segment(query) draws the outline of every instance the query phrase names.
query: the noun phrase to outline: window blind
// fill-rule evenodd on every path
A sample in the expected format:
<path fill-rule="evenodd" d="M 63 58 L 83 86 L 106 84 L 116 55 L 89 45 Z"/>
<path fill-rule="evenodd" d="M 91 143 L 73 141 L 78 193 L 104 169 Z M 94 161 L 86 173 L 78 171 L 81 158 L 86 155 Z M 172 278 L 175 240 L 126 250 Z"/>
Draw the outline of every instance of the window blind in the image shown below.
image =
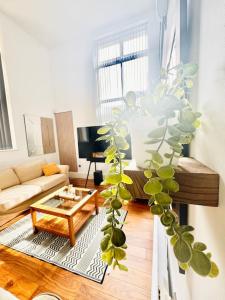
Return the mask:
<path fill-rule="evenodd" d="M 10 125 L 8 113 L 8 109 L 7 105 L 5 87 L 3 73 L 1 55 L 0 57 L 0 150 L 12 149 L 12 141 L 10 129 Z"/>

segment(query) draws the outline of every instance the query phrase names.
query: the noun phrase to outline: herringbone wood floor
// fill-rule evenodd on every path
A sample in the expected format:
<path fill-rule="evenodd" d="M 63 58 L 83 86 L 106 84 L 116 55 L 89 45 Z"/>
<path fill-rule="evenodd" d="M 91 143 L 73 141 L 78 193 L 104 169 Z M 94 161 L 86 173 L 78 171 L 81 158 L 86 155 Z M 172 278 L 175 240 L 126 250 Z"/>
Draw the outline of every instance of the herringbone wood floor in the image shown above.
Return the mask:
<path fill-rule="evenodd" d="M 0 245 L 0 286 L 6 289 L 22 300 L 27 300 L 31 299 L 40 292 L 49 291 L 56 293 L 64 300 L 114 300 L 118 299 L 123 300 L 150 300 L 151 278 L 152 248 L 152 240 L 153 220 L 150 214 L 148 206 L 144 203 L 133 202 L 126 207 L 128 213 L 124 229 L 127 235 L 127 242 L 129 246 L 127 252 L 127 259 L 126 264 L 129 268 L 129 272 L 113 271 L 105 276 L 105 279 L 102 285 L 52 265 Z M 6 225 L 8 226 L 20 218 L 21 215 Z M 80 183 L 76 181 L 76 186 Z M 1 229 L 6 228 L 4 225 Z"/>

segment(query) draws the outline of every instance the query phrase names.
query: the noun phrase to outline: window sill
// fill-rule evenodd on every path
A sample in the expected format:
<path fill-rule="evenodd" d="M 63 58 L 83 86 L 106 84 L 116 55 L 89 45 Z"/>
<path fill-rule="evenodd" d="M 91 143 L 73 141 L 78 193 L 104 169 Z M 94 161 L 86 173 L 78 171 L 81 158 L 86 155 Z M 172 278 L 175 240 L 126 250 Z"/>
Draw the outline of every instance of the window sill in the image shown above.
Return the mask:
<path fill-rule="evenodd" d="M 12 148 L 10 149 L 0 149 L 0 153 L 3 152 L 9 152 L 18 151 L 18 148 Z"/>

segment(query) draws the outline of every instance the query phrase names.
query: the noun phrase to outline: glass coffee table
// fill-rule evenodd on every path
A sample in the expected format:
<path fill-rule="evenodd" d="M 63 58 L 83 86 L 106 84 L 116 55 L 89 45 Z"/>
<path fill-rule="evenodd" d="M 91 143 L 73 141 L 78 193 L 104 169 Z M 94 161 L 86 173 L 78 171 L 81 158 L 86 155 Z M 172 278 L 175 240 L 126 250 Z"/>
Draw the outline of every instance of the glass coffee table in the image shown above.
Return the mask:
<path fill-rule="evenodd" d="M 70 199 L 66 198 L 66 192 L 65 192 L 68 188 L 65 186 L 48 195 L 30 206 L 30 210 L 31 214 L 34 231 L 36 233 L 39 231 L 45 231 L 62 236 L 69 238 L 72 246 L 75 245 L 75 235 L 84 224 L 90 217 L 94 211 L 98 214 L 98 201 L 97 190 L 92 190 L 84 188 L 75 188 L 76 194 L 75 199 Z M 37 212 L 44 213 L 37 221 Z"/>

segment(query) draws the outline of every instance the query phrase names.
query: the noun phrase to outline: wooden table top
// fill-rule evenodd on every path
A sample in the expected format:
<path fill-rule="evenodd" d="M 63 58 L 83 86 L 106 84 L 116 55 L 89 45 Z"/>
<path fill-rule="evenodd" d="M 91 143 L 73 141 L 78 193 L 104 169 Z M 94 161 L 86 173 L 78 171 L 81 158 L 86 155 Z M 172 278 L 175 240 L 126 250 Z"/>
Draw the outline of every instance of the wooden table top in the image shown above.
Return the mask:
<path fill-rule="evenodd" d="M 63 207 L 61 204 L 60 207 L 56 207 L 48 205 L 48 201 L 59 195 L 60 192 L 63 192 L 66 186 L 63 187 L 44 197 L 30 206 L 31 209 L 45 213 L 51 214 L 59 217 L 72 216 L 78 211 L 92 198 L 97 195 L 97 190 L 92 190 L 85 188 L 76 188 L 76 192 L 77 191 L 81 193 L 81 200 L 75 200 L 63 199 L 65 203 L 63 203 L 68 205 Z M 89 192 L 92 191 L 91 195 L 87 192 Z M 62 198 L 64 197 L 59 197 Z"/>

